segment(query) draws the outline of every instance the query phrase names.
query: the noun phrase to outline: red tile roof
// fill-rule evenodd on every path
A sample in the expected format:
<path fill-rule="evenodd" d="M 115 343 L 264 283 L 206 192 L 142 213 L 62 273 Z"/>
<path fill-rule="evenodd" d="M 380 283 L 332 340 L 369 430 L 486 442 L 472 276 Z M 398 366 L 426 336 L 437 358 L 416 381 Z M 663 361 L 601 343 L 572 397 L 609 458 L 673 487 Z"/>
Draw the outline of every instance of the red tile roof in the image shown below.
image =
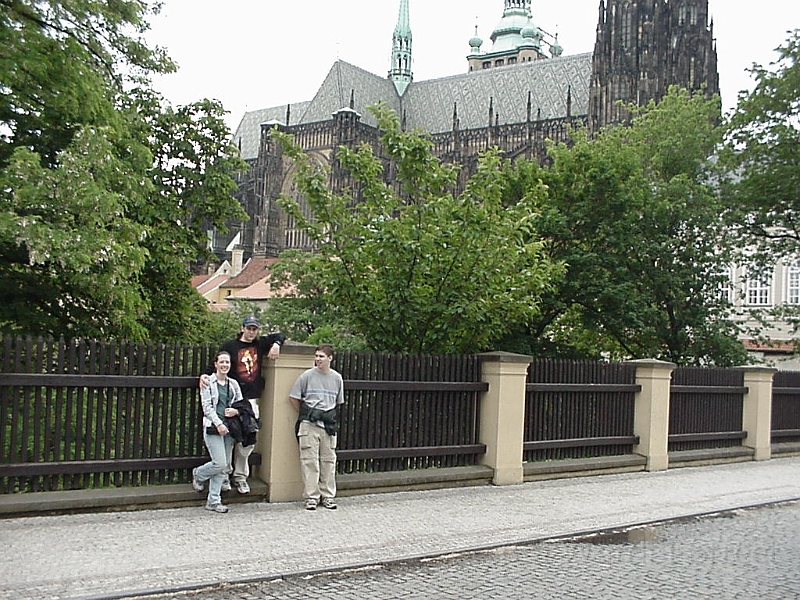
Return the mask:
<path fill-rule="evenodd" d="M 784 353 L 791 354 L 795 352 L 796 346 L 796 342 L 789 340 L 743 340 L 743 343 L 746 349 L 750 351 L 758 351 L 768 353 Z"/>
<path fill-rule="evenodd" d="M 230 277 L 224 274 L 218 274 L 207 277 L 207 279 L 199 285 L 195 285 L 195 287 L 202 296 L 226 284 Z"/>
<path fill-rule="evenodd" d="M 269 267 L 276 263 L 279 259 L 275 258 L 252 257 L 245 265 L 240 273 L 230 279 L 225 283 L 224 287 L 229 288 L 246 288 L 266 278 Z"/>
<path fill-rule="evenodd" d="M 195 275 L 191 277 L 191 285 L 195 288 L 197 288 L 212 276 L 209 274 L 202 275 Z"/>

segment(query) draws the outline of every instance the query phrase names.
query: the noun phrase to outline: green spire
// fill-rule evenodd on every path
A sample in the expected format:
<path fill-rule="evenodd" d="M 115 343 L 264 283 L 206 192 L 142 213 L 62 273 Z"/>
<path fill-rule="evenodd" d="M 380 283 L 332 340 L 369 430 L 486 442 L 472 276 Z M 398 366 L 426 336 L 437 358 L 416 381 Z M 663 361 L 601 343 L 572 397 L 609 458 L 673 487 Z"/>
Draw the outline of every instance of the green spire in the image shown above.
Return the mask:
<path fill-rule="evenodd" d="M 412 37 L 410 25 L 408 0 L 400 0 L 398 20 L 393 35 L 393 45 L 390 68 L 388 76 L 394 83 L 399 95 L 402 96 L 406 89 L 413 79 L 413 75 L 411 71 L 411 57 Z"/>

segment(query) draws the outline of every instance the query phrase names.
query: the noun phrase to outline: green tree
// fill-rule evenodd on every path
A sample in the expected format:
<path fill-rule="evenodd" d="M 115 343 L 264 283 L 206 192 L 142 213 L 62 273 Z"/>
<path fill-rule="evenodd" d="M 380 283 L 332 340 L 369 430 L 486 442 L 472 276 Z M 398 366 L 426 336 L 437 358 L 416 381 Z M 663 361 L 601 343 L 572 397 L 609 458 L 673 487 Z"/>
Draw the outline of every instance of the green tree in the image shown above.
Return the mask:
<path fill-rule="evenodd" d="M 138 338 L 145 334 L 137 319 L 148 308 L 137 288 L 120 284 L 137 278 L 145 263 L 146 252 L 138 243 L 145 229 L 125 215 L 126 194 L 135 192 L 135 174 L 115 154 L 105 135 L 85 128 L 77 134 L 67 150 L 59 154 L 59 168 L 42 167 L 39 155 L 23 148 L 16 149 L 8 167 L 0 174 L 0 186 L 7 191 L 0 223 L 0 272 L 4 284 L 0 288 L 0 320 L 7 321 L 4 330 L 30 333 L 53 332 L 101 336 L 112 332 L 103 328 L 104 323 L 112 325 L 120 335 Z"/>
<path fill-rule="evenodd" d="M 147 252 L 147 259 L 140 277 L 144 297 L 151 310 L 140 320 L 151 336 L 157 339 L 187 339 L 187 328 L 193 331 L 207 319 L 206 304 L 191 285 L 189 269 L 190 264 L 209 257 L 207 231 L 213 228 L 224 232 L 229 220 L 246 220 L 247 216 L 233 196 L 236 186 L 233 174 L 244 169 L 246 165 L 230 142 L 230 132 L 223 120 L 225 110 L 219 103 L 207 100 L 176 108 L 164 105 L 159 96 L 143 91 L 132 106 L 155 159 L 147 174 L 153 185 L 153 192 L 143 198 L 143 204 L 131 207 L 132 216 L 148 230 L 141 243 Z"/>
<path fill-rule="evenodd" d="M 353 333 L 346 323 L 347 317 L 336 302 L 331 302 L 326 293 L 325 272 L 324 263 L 327 259 L 320 255 L 292 249 L 282 252 L 280 261 L 274 265 L 270 274 L 270 281 L 275 289 L 283 289 L 291 292 L 271 299 L 265 317 L 275 330 L 279 330 L 295 341 L 309 343 L 330 342 L 338 348 L 360 349 L 366 346 L 364 342 Z"/>
<path fill-rule="evenodd" d="M 0 98 L 0 275 L 4 283 L 0 292 L 0 329 L 6 332 L 98 337 L 103 336 L 170 338 L 183 337 L 201 327 L 206 314 L 202 301 L 190 285 L 189 262 L 206 256 L 206 229 L 244 215 L 230 193 L 236 187 L 231 175 L 242 166 L 222 120 L 223 110 L 218 103 L 203 101 L 175 110 L 149 88 L 149 74 L 174 70 L 174 66 L 161 50 L 150 50 L 140 40 L 153 7 L 139 0 L 108 2 L 97 0 L 0 0 L 0 79 L 4 93 Z"/>
<path fill-rule="evenodd" d="M 800 120 L 800 29 L 795 29 L 777 50 L 777 58 L 768 68 L 754 64 L 750 72 L 756 83 L 752 91 L 740 91 L 737 106 L 725 125 L 725 143 L 720 154 L 720 162 L 726 176 L 722 180 L 727 206 L 726 219 L 731 230 L 735 231 L 748 246 L 748 251 L 740 263 L 748 269 L 748 276 L 771 275 L 778 260 L 796 261 L 800 253 Z M 772 308 L 747 311 L 753 325 L 750 335 L 761 337 L 765 329 L 773 329 L 775 321 L 787 323 L 796 333 L 800 324 L 800 309 L 795 305 L 783 304 Z"/>
<path fill-rule="evenodd" d="M 350 190 L 338 195 L 329 189 L 327 174 L 316 169 L 305 153 L 286 134 L 273 133 L 297 166 L 296 184 L 314 214 L 313 220 L 306 218 L 296 201 L 285 197 L 281 204 L 312 237 L 318 250 L 313 264 L 321 302 L 335 306 L 354 335 L 363 337 L 372 348 L 393 352 L 457 353 L 487 350 L 515 322 L 528 320 L 537 310 L 538 298 L 559 269 L 542 254 L 541 244 L 534 240 L 534 201 L 542 189 L 533 190 L 510 207 L 502 204 L 501 159 L 497 151 L 486 152 L 463 194 L 453 195 L 457 167 L 440 163 L 433 155 L 431 142 L 422 135 L 400 131 L 397 117 L 383 105 L 372 108 L 382 131 L 381 148 L 394 167 L 396 187 L 386 183 L 383 162 L 367 144 L 353 150 L 341 146 L 336 157 L 359 191 L 357 202 Z"/>
<path fill-rule="evenodd" d="M 776 256 L 797 254 L 800 243 L 800 120 L 800 29 L 795 29 L 784 44 L 777 48 L 778 58 L 768 68 L 755 64 L 749 71 L 757 83 L 751 92 L 740 92 L 737 106 L 726 124 L 725 144 L 721 153 L 721 162 L 728 174 L 725 191 L 730 202 L 729 225 L 739 230 L 772 266 Z"/>
<path fill-rule="evenodd" d="M 731 364 L 744 360 L 744 351 L 736 336 L 736 327 L 727 317 L 728 304 L 718 293 L 731 255 L 720 216 L 721 207 L 712 178 L 710 157 L 719 138 L 719 99 L 709 100 L 674 88 L 661 101 L 642 108 L 629 107 L 634 117 L 630 126 L 607 127 L 591 140 L 584 132 L 575 132 L 573 144 L 551 147 L 552 164 L 518 163 L 510 172 L 509 198 L 515 198 L 542 181 L 550 191 L 538 208 L 542 218 L 537 221 L 537 235 L 547 240 L 546 248 L 552 259 L 566 263 L 567 271 L 554 290 L 544 295 L 540 315 L 516 336 L 527 333 L 531 352 L 550 355 L 625 358 L 658 358 L 682 364 L 704 363 Z"/>
<path fill-rule="evenodd" d="M 26 147 L 37 153 L 45 166 L 56 166 L 58 153 L 67 148 L 76 132 L 85 125 L 122 127 L 126 117 L 117 110 L 117 98 L 126 83 L 146 81 L 147 73 L 175 71 L 175 67 L 162 50 L 150 50 L 140 40 L 140 35 L 148 29 L 147 18 L 152 11 L 140 0 L 120 0 L 110 3 L 103 0 L 0 0 L 0 76 L 4 90 L 0 103 L 0 168 L 5 165 L 17 147 Z"/>

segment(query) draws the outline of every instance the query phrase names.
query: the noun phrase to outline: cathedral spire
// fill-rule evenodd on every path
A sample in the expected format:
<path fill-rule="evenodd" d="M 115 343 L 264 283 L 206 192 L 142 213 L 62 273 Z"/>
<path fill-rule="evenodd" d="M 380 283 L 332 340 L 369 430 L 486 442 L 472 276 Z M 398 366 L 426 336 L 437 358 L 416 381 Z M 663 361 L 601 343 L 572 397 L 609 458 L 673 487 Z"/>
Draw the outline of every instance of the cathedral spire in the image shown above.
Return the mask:
<path fill-rule="evenodd" d="M 642 107 L 650 101 L 660 101 L 673 84 L 695 92 L 703 89 L 708 98 L 719 92 L 719 81 L 716 50 L 713 39 L 713 23 L 709 25 L 708 0 L 652 0 L 648 2 L 630 2 L 626 0 L 601 0 L 590 88 L 589 111 L 589 129 L 596 132 L 603 125 L 629 121 L 631 115 L 620 103 L 636 103 Z"/>
<path fill-rule="evenodd" d="M 401 97 L 413 79 L 413 75 L 411 71 L 411 56 L 412 38 L 409 15 L 409 0 L 400 0 L 398 20 L 393 35 L 393 44 L 390 69 L 388 76 L 394 83 L 398 93 Z"/>

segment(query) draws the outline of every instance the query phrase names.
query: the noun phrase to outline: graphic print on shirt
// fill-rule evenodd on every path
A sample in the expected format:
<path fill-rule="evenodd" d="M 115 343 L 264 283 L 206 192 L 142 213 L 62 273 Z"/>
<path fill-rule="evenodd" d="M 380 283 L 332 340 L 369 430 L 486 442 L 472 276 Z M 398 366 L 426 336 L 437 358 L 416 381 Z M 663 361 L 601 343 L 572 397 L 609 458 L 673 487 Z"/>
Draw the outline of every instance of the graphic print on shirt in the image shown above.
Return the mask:
<path fill-rule="evenodd" d="M 236 366 L 237 379 L 241 382 L 254 382 L 258 376 L 257 368 L 258 364 L 258 350 L 254 347 L 240 349 Z"/>

